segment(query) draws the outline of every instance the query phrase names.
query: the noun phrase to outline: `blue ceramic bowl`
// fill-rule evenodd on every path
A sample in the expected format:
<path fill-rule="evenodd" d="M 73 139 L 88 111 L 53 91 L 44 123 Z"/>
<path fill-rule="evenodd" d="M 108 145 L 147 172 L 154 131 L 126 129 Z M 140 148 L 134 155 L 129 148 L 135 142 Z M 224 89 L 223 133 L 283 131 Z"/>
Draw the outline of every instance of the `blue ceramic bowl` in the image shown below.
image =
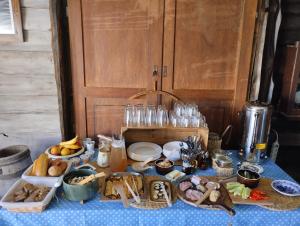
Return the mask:
<path fill-rule="evenodd" d="M 68 180 L 72 178 L 77 177 L 88 176 L 92 174 L 96 174 L 96 172 L 91 170 L 85 169 L 81 169 L 77 170 L 74 170 L 65 175 L 63 181 L 63 188 L 65 195 L 66 199 L 73 201 L 82 201 L 87 200 L 93 198 L 96 194 L 99 188 L 98 183 L 98 179 L 92 181 L 84 185 L 74 185 L 68 184 Z"/>
<path fill-rule="evenodd" d="M 276 191 L 284 195 L 289 196 L 300 196 L 300 185 L 297 184 L 293 182 L 285 180 L 274 180 L 271 184 L 272 188 Z"/>

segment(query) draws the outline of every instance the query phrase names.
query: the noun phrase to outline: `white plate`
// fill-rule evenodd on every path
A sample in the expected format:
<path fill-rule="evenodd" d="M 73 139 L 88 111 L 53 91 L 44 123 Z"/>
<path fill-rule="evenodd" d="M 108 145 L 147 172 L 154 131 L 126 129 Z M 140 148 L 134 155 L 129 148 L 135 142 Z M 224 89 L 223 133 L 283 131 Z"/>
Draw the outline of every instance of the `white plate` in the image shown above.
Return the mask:
<path fill-rule="evenodd" d="M 276 191 L 286 196 L 300 196 L 300 185 L 297 184 L 293 182 L 285 180 L 274 180 L 271 184 L 272 188 Z"/>
<path fill-rule="evenodd" d="M 183 148 L 187 149 L 188 147 L 186 143 L 185 142 L 175 141 L 174 141 L 166 143 L 163 147 L 163 153 L 168 159 L 172 161 L 176 161 L 180 159 L 180 151 L 181 147 L 180 144 L 183 144 Z"/>
<path fill-rule="evenodd" d="M 83 146 L 80 150 L 75 153 L 71 155 L 61 156 L 56 155 L 52 155 L 50 152 L 50 150 L 52 146 L 48 148 L 45 152 L 48 156 L 49 158 L 56 159 L 66 159 L 74 157 L 79 155 L 83 153 L 85 149 L 84 148 Z"/>
<path fill-rule="evenodd" d="M 154 143 L 146 142 L 139 142 L 132 144 L 128 147 L 127 152 L 129 157 L 134 160 L 139 161 L 144 161 L 152 156 L 153 160 L 159 159 L 161 157 L 162 149 L 160 146 Z"/>

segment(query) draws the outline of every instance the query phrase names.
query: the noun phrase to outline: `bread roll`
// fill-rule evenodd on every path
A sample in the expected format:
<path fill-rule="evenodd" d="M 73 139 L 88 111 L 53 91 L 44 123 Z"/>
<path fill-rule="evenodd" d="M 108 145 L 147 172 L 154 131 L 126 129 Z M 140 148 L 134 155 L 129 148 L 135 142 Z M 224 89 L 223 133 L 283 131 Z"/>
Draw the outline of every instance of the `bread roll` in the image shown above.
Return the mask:
<path fill-rule="evenodd" d="M 51 176 L 60 176 L 63 172 L 61 167 L 57 166 L 51 166 L 48 170 L 48 174 Z"/>

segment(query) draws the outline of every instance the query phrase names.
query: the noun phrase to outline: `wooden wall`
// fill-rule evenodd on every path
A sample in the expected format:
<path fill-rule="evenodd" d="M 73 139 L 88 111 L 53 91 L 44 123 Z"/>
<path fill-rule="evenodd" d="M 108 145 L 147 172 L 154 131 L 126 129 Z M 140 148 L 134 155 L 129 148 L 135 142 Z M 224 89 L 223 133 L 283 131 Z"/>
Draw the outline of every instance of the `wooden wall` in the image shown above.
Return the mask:
<path fill-rule="evenodd" d="M 0 43 L 0 131 L 7 134 L 8 138 L 0 135 L 0 148 L 10 145 L 17 144 L 27 144 L 30 148 L 32 152 L 32 157 L 34 158 L 47 147 L 52 144 L 58 142 L 61 138 L 58 104 L 57 89 L 54 73 L 54 66 L 52 49 L 51 44 L 51 28 L 49 8 L 49 0 L 21 0 L 21 7 L 24 39 L 23 43 L 10 44 L 6 43 Z"/>

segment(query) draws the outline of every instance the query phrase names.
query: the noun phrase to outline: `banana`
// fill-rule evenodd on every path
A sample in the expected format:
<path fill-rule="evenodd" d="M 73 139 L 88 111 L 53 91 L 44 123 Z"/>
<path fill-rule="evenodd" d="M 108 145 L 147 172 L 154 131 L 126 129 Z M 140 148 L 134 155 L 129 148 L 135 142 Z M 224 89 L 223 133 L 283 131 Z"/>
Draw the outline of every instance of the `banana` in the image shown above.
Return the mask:
<path fill-rule="evenodd" d="M 61 146 L 68 145 L 72 145 L 76 144 L 78 140 L 78 136 L 76 135 L 77 136 L 72 139 L 68 141 L 60 142 L 59 146 L 60 145 Z"/>
<path fill-rule="evenodd" d="M 81 146 L 77 144 L 66 144 L 61 146 L 65 147 L 63 148 L 73 149 L 77 149 L 81 148 Z"/>

